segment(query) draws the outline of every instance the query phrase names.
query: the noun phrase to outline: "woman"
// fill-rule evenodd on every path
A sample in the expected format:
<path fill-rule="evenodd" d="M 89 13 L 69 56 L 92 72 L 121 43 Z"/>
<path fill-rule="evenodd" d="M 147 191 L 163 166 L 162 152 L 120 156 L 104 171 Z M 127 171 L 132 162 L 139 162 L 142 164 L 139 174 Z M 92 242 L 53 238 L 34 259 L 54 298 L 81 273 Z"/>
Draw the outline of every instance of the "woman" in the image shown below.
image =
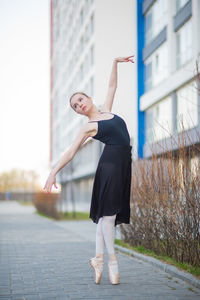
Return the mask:
<path fill-rule="evenodd" d="M 99 284 L 102 276 L 104 260 L 104 246 L 106 246 L 109 256 L 108 266 L 110 282 L 113 284 L 119 284 L 119 276 L 118 263 L 114 248 L 115 225 L 123 223 L 129 223 L 130 217 L 130 195 L 131 173 L 131 154 L 130 137 L 124 120 L 116 114 L 111 113 L 114 97 L 117 86 L 117 62 L 130 62 L 134 63 L 131 58 L 135 55 L 127 57 L 119 57 L 114 60 L 106 99 L 102 107 L 100 113 L 93 103 L 91 97 L 88 97 L 85 93 L 79 92 L 74 93 L 70 98 L 70 104 L 76 113 L 87 116 L 90 121 L 83 125 L 71 147 L 67 150 L 55 168 L 51 171 L 44 187 L 47 193 L 51 192 L 52 185 L 56 186 L 56 173 L 65 166 L 74 156 L 83 142 L 89 137 L 99 140 L 105 144 L 103 151 L 99 160 L 94 180 L 90 210 L 90 218 L 97 224 L 96 231 L 96 256 L 89 260 L 90 264 L 94 269 L 95 273 L 95 283 Z"/>

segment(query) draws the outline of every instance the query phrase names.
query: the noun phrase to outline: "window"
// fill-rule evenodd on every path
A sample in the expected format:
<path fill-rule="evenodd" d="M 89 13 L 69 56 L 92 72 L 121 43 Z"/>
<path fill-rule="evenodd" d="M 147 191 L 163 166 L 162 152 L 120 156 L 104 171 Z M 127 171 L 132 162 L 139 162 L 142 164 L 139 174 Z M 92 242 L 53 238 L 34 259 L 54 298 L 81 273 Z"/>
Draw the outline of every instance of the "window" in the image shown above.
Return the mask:
<path fill-rule="evenodd" d="M 94 95 L 94 79 L 92 76 L 90 79 L 90 94 L 92 98 Z"/>
<path fill-rule="evenodd" d="M 150 10 L 147 14 L 145 18 L 145 44 L 148 44 L 150 40 L 151 42 L 152 38 L 152 10 Z"/>
<path fill-rule="evenodd" d="M 90 19 L 90 34 L 92 35 L 94 32 L 94 15 L 92 15 Z"/>
<path fill-rule="evenodd" d="M 167 46 L 167 42 L 166 42 L 158 48 L 156 50 L 145 62 L 145 92 L 149 90 L 153 87 L 160 83 L 160 82 L 168 76 L 168 55 L 167 50 L 168 50 Z"/>
<path fill-rule="evenodd" d="M 190 170 L 192 179 L 193 179 L 198 176 L 199 176 L 200 166 L 200 160 L 199 156 L 195 155 L 196 156 L 191 157 L 190 162 Z"/>
<path fill-rule="evenodd" d="M 85 76 L 88 70 L 88 54 L 87 54 L 84 60 L 83 65 L 83 72 Z"/>
<path fill-rule="evenodd" d="M 80 15 L 80 20 L 82 26 L 84 19 L 84 17 L 83 10 L 82 8 Z"/>
<path fill-rule="evenodd" d="M 176 14 L 186 3 L 190 0 L 176 0 Z"/>
<path fill-rule="evenodd" d="M 197 90 L 194 82 L 192 82 L 177 90 L 177 121 L 177 128 L 178 132 L 182 131 L 184 129 L 189 129 L 198 125 L 198 92 Z"/>
<path fill-rule="evenodd" d="M 153 143 L 153 129 L 152 131 L 153 123 L 153 114 L 154 112 L 152 108 L 151 108 L 147 110 L 145 116 L 146 121 L 145 124 L 146 140 L 146 141 L 151 143 L 152 141 Z"/>
<path fill-rule="evenodd" d="M 192 58 L 192 19 L 190 19 L 186 24 L 181 27 L 178 31 L 176 35 L 176 68 L 178 69 Z"/>
<path fill-rule="evenodd" d="M 90 35 L 89 31 L 89 27 L 87 24 L 84 35 L 85 39 L 85 43 L 89 41 Z"/>
<path fill-rule="evenodd" d="M 82 35 L 80 42 L 80 53 L 82 53 L 84 49 L 84 39 Z"/>
<path fill-rule="evenodd" d="M 94 47 L 93 45 L 90 49 L 90 65 L 92 66 L 94 63 Z"/>
<path fill-rule="evenodd" d="M 153 6 L 150 9 L 145 16 L 145 45 L 149 44 L 158 33 L 162 30 L 167 23 L 167 19 L 168 13 L 167 15 L 168 6 L 167 8 L 168 2 L 169 1 L 163 0 L 157 0 Z"/>
<path fill-rule="evenodd" d="M 80 68 L 79 81 L 82 81 L 83 79 L 83 63 L 82 63 Z"/>
<path fill-rule="evenodd" d="M 145 91 L 147 91 L 151 89 L 152 87 L 152 62 L 151 62 L 147 64 L 145 64 Z"/>
<path fill-rule="evenodd" d="M 172 132 L 172 101 L 170 96 L 162 100 L 158 103 L 153 106 L 146 111 L 146 138 L 147 142 L 154 142 L 170 136 Z"/>

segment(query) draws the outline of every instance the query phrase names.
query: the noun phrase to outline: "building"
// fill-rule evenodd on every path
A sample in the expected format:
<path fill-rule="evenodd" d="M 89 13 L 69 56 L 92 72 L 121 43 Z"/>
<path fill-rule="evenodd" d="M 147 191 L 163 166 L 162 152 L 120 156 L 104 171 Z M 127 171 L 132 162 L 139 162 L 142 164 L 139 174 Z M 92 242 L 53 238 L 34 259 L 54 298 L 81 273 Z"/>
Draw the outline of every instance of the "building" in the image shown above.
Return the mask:
<path fill-rule="evenodd" d="M 176 140 L 181 133 L 183 133 L 191 138 L 185 140 L 187 148 L 192 144 L 199 145 L 200 141 L 198 133 L 200 133 L 200 99 L 195 78 L 196 72 L 196 63 L 199 59 L 200 49 L 200 1 L 192 0 L 143 0 L 138 0 L 137 5 L 138 69 L 138 156 L 146 158 L 151 158 L 152 150 L 158 154 L 162 153 L 164 141 L 168 149 L 173 151 L 177 150 L 178 143 L 170 144 L 170 135 L 174 136 Z M 190 161 L 191 164 L 199 162 L 199 154 L 197 153 L 196 157 Z"/>
<path fill-rule="evenodd" d="M 122 1 L 118 0 L 51 0 L 51 113 L 50 156 L 51 166 L 54 167 L 62 155 L 74 140 L 82 124 L 87 121 L 84 116 L 77 115 L 69 105 L 70 96 L 77 91 L 82 91 L 91 96 L 96 106 L 100 108 L 106 96 L 113 60 L 115 57 L 128 56 L 136 54 L 137 48 L 136 40 L 137 30 L 134 21 L 134 13 L 136 15 L 136 2 L 131 0 Z M 85 210 L 89 209 L 94 176 L 99 157 L 104 145 L 98 141 L 91 138 L 84 143 L 75 156 L 58 174 L 57 179 L 62 185 L 63 208 L 69 210 L 76 204 L 76 208 Z M 118 64 L 118 87 L 115 96 L 112 112 L 121 115 L 126 121 L 131 138 L 131 143 L 133 147 L 133 155 L 137 154 L 137 131 L 133 129 L 137 127 L 137 115 L 138 111 L 137 104 L 137 67 L 131 63 L 127 64 Z"/>

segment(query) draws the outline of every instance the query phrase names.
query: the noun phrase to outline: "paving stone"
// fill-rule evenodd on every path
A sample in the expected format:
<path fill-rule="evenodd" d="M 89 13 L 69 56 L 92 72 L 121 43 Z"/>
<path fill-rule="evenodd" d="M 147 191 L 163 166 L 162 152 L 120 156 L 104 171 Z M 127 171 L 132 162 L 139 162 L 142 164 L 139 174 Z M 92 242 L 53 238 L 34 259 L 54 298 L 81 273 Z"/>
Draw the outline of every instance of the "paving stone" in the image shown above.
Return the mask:
<path fill-rule="evenodd" d="M 39 299 L 39 295 L 26 295 L 25 299 L 26 297 L 26 300 L 38 300 Z"/>
<path fill-rule="evenodd" d="M 15 203 L 13 207 L 9 203 L 9 208 L 1 210 L 1 201 L 0 204 L 0 299 L 11 300 L 36 300 L 45 299 L 49 300 L 53 299 L 62 300 L 78 299 L 123 300 L 200 300 L 200 290 L 181 280 L 167 274 L 163 271 L 145 262 L 138 259 L 119 252 L 117 252 L 120 274 L 120 284 L 113 286 L 109 280 L 107 265 L 108 258 L 106 250 L 104 269 L 100 285 L 94 284 L 94 275 L 93 270 L 89 264 L 89 258 L 93 257 L 95 253 L 95 234 L 96 226 L 91 221 L 63 222 L 54 221 L 26 211 L 24 206 L 20 214 L 20 205 Z"/>

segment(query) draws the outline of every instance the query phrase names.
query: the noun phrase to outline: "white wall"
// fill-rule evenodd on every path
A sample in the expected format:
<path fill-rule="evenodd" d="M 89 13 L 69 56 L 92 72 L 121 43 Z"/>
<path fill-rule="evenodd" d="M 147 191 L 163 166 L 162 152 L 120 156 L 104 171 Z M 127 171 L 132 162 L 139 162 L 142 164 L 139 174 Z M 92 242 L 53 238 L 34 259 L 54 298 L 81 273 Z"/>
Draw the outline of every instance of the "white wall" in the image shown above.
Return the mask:
<path fill-rule="evenodd" d="M 105 100 L 107 92 L 109 80 L 112 68 L 113 60 L 116 57 L 122 57 L 134 55 L 136 56 L 136 7 L 136 1 L 128 0 L 124 1 L 118 0 L 96 0 L 95 3 L 95 78 L 95 92 L 94 103 L 98 105 L 103 103 Z M 133 132 L 137 132 L 137 111 L 135 106 L 137 105 L 137 93 L 136 95 L 137 87 L 137 64 L 129 62 L 130 63 L 118 63 L 118 85 L 115 96 L 112 111 L 125 119 L 131 138 L 133 137 Z"/>

